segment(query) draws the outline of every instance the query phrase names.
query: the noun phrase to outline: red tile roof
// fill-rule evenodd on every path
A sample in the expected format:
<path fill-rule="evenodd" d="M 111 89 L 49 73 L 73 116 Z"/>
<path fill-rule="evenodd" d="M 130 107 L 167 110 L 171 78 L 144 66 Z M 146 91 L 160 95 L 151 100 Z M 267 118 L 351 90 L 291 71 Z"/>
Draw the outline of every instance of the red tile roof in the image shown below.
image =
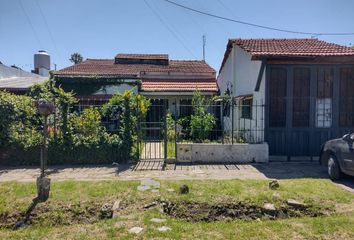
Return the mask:
<path fill-rule="evenodd" d="M 215 73 L 215 70 L 208 65 L 205 61 L 200 61 L 170 60 L 168 65 L 144 64 L 119 64 L 115 63 L 114 59 L 87 59 L 81 63 L 62 69 L 53 73 L 56 75 L 63 76 L 95 76 L 118 77 L 138 77 L 140 73 L 147 72 L 168 72 L 189 73 L 194 74 Z"/>
<path fill-rule="evenodd" d="M 154 59 L 167 60 L 169 59 L 168 54 L 125 54 L 119 53 L 121 54 L 117 54 L 115 58 L 128 59 Z"/>
<path fill-rule="evenodd" d="M 330 43 L 316 39 L 231 39 L 232 42 L 248 52 L 253 56 L 341 56 L 354 55 L 354 49 L 349 47 L 338 45 L 339 44 Z"/>
<path fill-rule="evenodd" d="M 233 45 L 237 45 L 241 48 L 248 52 L 254 57 L 294 57 L 302 57 L 311 56 L 316 57 L 339 56 L 354 56 L 354 49 L 349 47 L 327 42 L 317 39 L 258 39 L 229 39 L 226 51 L 225 52 L 223 61 L 221 66 L 220 71 L 224 65 L 233 47 Z"/>
<path fill-rule="evenodd" d="M 147 92 L 189 92 L 195 91 L 197 89 L 203 92 L 217 92 L 218 90 L 217 84 L 215 79 L 142 79 L 141 90 Z"/>

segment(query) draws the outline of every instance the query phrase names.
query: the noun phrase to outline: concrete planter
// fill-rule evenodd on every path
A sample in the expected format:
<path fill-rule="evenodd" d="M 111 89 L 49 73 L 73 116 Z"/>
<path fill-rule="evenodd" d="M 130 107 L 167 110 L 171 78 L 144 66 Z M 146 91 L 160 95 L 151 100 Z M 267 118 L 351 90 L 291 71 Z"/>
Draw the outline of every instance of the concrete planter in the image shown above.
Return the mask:
<path fill-rule="evenodd" d="M 267 143 L 253 144 L 210 144 L 188 143 L 177 143 L 177 162 L 206 163 L 250 163 L 254 162 L 261 163 L 268 162 L 269 158 L 269 149 Z"/>

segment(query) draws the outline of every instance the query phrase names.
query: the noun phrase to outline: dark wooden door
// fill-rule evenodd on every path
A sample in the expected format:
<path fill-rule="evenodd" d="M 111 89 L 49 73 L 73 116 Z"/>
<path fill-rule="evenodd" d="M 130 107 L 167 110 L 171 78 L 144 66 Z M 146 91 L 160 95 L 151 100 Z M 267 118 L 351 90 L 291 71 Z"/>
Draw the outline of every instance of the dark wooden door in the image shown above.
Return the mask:
<path fill-rule="evenodd" d="M 324 65 L 270 65 L 267 67 L 266 86 L 266 140 L 269 145 L 270 156 L 280 156 L 284 159 L 291 160 L 317 160 L 321 147 L 324 142 L 330 139 L 341 137 L 345 133 L 353 131 L 354 123 L 354 66 Z"/>

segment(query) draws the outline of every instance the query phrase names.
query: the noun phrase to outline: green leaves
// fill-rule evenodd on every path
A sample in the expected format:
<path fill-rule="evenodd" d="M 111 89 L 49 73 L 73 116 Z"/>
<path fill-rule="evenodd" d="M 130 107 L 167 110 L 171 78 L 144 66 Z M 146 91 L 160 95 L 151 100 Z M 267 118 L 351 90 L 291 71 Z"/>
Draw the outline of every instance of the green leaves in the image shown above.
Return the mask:
<path fill-rule="evenodd" d="M 118 135 L 123 141 L 122 153 L 125 159 L 128 160 L 135 157 L 138 153 L 135 148 L 135 144 L 142 133 L 139 130 L 137 126 L 146 116 L 147 111 L 150 105 L 150 101 L 143 96 L 139 94 L 135 94 L 131 91 L 127 90 L 122 94 L 119 93 L 114 95 L 102 108 L 103 115 L 109 119 L 114 120 L 115 124 L 114 128 L 118 130 Z"/>
<path fill-rule="evenodd" d="M 42 118 L 37 112 L 35 101 L 42 98 L 54 102 L 56 109 L 55 113 L 48 118 L 49 143 L 49 162 L 54 163 L 107 163 L 115 161 L 129 160 L 137 156 L 137 143 L 140 133 L 137 124 L 144 119 L 150 104 L 149 100 L 138 94 L 128 91 L 113 96 L 107 104 L 97 107 L 90 107 L 80 112 L 73 112 L 72 109 L 77 101 L 72 92 L 66 92 L 59 86 L 55 86 L 54 82 L 50 81 L 44 84 L 38 85 L 31 88 L 27 96 L 19 96 L 0 90 L 0 150 L 8 152 L 6 161 L 10 164 L 38 164 L 39 148 L 42 141 Z M 107 130 L 102 122 L 109 122 L 109 127 L 114 123 L 116 128 Z M 38 154 L 30 156 L 29 150 Z"/>
<path fill-rule="evenodd" d="M 100 142 L 101 138 L 105 136 L 105 129 L 101 125 L 101 116 L 99 111 L 96 108 L 90 107 L 85 109 L 81 114 L 77 115 L 73 115 L 70 120 L 71 128 L 73 132 L 73 144 L 78 145 L 82 144 L 84 145 L 96 143 L 96 144 Z"/>
<path fill-rule="evenodd" d="M 190 125 L 190 134 L 193 140 L 197 142 L 202 142 L 207 139 L 209 134 L 213 129 L 216 123 L 215 117 L 210 113 L 206 112 L 206 107 L 207 103 L 205 99 L 200 93 L 199 91 L 195 91 L 193 97 L 192 101 L 193 109 L 193 115 L 191 116 Z"/>
<path fill-rule="evenodd" d="M 0 91 L 0 147 L 12 144 L 19 144 L 26 148 L 34 146 L 37 146 L 40 140 L 40 136 L 36 128 L 40 122 L 40 118 L 36 111 L 33 100 L 29 97 L 25 96 L 18 96 L 4 91 Z"/>

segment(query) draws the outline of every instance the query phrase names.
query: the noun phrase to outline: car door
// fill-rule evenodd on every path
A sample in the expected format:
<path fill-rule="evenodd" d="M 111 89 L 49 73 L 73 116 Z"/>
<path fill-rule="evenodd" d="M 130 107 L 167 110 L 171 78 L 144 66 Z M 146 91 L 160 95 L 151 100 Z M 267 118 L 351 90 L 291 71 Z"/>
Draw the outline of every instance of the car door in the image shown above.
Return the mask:
<path fill-rule="evenodd" d="M 345 169 L 343 170 L 347 170 L 354 171 L 354 133 L 353 133 L 348 137 L 343 139 L 345 142 L 344 146 L 341 148 L 341 152 L 343 160 L 343 166 Z"/>

